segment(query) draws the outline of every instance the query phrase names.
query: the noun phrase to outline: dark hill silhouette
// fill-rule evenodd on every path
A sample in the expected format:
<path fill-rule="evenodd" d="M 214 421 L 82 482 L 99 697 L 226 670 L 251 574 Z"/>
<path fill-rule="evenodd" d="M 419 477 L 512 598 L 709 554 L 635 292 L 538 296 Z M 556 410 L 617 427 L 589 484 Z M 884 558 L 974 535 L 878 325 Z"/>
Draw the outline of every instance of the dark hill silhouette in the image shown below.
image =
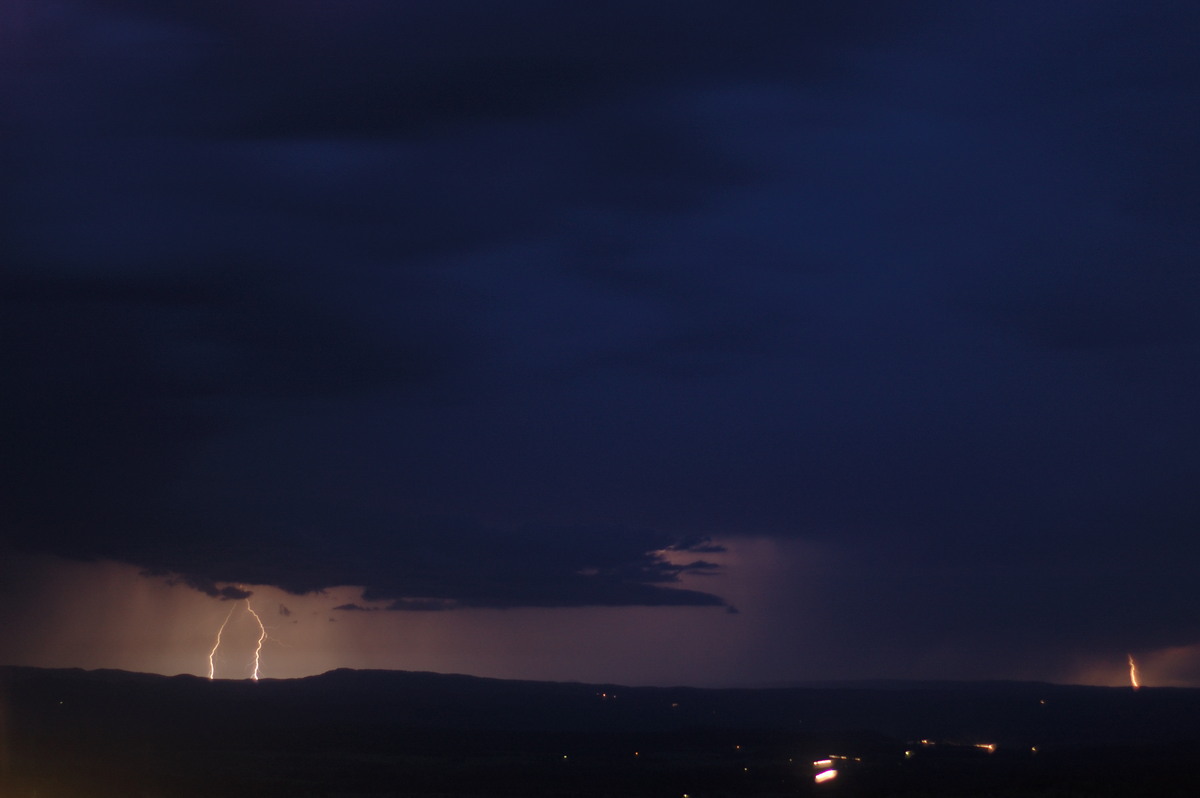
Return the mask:
<path fill-rule="evenodd" d="M 1200 690 L 1104 688 L 1015 682 L 846 684 L 818 687 L 717 690 L 517 681 L 417 672 L 340 670 L 297 680 L 232 681 L 108 671 L 56 670 L 0 667 L 0 795 L 173 795 L 372 795 L 703 794 L 753 795 L 811 790 L 811 757 L 846 755 L 841 785 L 857 779 L 859 795 L 888 783 L 892 791 L 925 771 L 941 780 L 958 773 L 954 794 L 970 794 L 971 773 L 1054 783 L 1049 768 L 1071 772 L 1072 785 L 1104 772 L 1095 789 L 1135 786 L 1146 764 L 1172 785 L 1187 777 L 1183 765 L 1200 746 Z"/>

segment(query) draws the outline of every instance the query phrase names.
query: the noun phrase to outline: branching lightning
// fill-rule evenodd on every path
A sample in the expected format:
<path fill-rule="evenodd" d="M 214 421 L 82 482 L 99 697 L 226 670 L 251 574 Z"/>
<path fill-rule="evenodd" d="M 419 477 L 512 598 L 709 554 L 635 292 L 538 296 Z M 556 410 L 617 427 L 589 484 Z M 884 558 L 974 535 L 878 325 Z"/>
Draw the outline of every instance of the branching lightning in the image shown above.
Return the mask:
<path fill-rule="evenodd" d="M 265 626 L 257 612 L 252 607 L 248 597 L 244 599 L 246 611 L 252 616 L 259 629 L 259 634 L 253 656 L 253 665 L 251 677 L 255 681 L 259 680 L 262 646 L 268 635 Z M 236 602 L 230 608 L 229 612 L 217 631 L 213 646 L 208 656 L 209 669 L 208 676 L 210 680 L 214 679 L 215 671 L 215 657 L 222 641 L 222 636 L 232 617 L 237 606 Z"/>
<path fill-rule="evenodd" d="M 1137 667 L 1133 658 L 1132 654 L 1128 654 L 1129 672 L 1129 676 L 1132 688 L 1135 691 L 1139 689 L 1141 685 L 1139 679 Z"/>

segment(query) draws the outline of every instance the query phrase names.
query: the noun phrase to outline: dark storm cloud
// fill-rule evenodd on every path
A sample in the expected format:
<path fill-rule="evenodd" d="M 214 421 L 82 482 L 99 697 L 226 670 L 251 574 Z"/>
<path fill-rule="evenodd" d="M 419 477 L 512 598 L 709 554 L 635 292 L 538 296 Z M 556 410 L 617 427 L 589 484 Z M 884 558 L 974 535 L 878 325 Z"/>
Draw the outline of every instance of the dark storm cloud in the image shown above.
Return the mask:
<path fill-rule="evenodd" d="M 230 586 L 225 586 L 218 589 L 213 586 L 210 591 L 193 584 L 192 586 L 203 590 L 209 595 L 220 598 L 222 600 L 240 600 L 249 598 L 252 594 L 252 591 L 237 588 Z"/>
<path fill-rule="evenodd" d="M 334 545 L 325 538 L 348 520 L 298 495 L 284 516 L 253 521 L 259 511 L 235 505 L 209 512 L 210 526 L 185 517 L 188 505 L 171 496 L 185 464 L 211 437 L 234 435 L 284 407 L 387 392 L 401 405 L 416 391 L 438 391 L 435 365 L 449 353 L 376 344 L 366 331 L 308 308 L 270 278 L 210 273 L 199 283 L 193 276 L 62 279 L 26 277 L 5 280 L 5 371 L 13 386 L 0 401 L 12 422 L 8 448 L 18 466 L 4 487 L 5 526 L 11 543 L 66 555 L 126 559 L 158 572 L 179 574 L 188 584 L 214 597 L 239 600 L 251 593 L 218 582 L 270 583 L 302 593 L 336 584 L 365 584 L 372 601 L 413 596 L 444 598 L 456 605 L 720 604 L 712 595 L 658 587 L 703 564 L 673 565 L 655 551 L 677 546 L 675 538 L 645 531 L 521 528 L 507 533 L 470 524 L 411 522 L 400 516 L 364 518 Z M 318 525 L 308 546 L 298 546 L 292 524 L 302 529 L 308 514 Z M 220 497 L 195 495 L 191 501 L 219 505 Z M 706 549 L 705 540 L 694 537 L 688 543 Z"/>
<path fill-rule="evenodd" d="M 394 601 L 387 606 L 387 610 L 417 612 L 435 612 L 455 609 L 461 606 L 457 601 L 445 599 L 434 599 L 407 598 Z"/>
<path fill-rule="evenodd" d="M 823 587 L 838 628 L 895 653 L 917 645 L 967 646 L 982 624 L 1017 649 L 1071 634 L 1079 647 L 1194 643 L 1200 599 L 1185 571 L 1196 550 L 1200 394 L 1196 210 L 1200 205 L 1200 72 L 1194 8 L 1065 1 L 1004 6 L 940 3 L 504 3 L 293 3 L 179 4 L 110 0 L 32 13 L 6 54 L 3 165 L 4 411 L 12 469 L 4 488 L 5 537 L 36 549 L 126 559 L 206 585 L 271 583 L 296 591 L 362 583 L 372 601 L 407 610 L 466 606 L 720 604 L 713 595 L 677 589 L 679 579 L 713 569 L 674 562 L 712 549 L 705 536 L 803 536 L 839 552 L 838 576 Z"/>
<path fill-rule="evenodd" d="M 594 103 L 664 83 L 670 86 L 753 75 L 811 78 L 842 68 L 830 65 L 824 50 L 832 44 L 887 39 L 923 15 L 913 4 L 846 2 L 837 5 L 766 2 L 747 7 L 724 4 L 612 2 L 598 8 L 529 1 L 482 9 L 475 3 L 311 3 L 297 10 L 270 3 L 184 8 L 116 0 L 102 3 L 125 30 L 190 31 L 190 38 L 204 43 L 219 70 L 198 92 L 200 101 L 213 103 L 214 116 L 235 131 L 270 137 L 408 136 L 491 118 L 530 118 Z M 653 145 L 653 134 L 631 144 L 640 148 Z"/>
<path fill-rule="evenodd" d="M 669 557 L 688 553 L 670 536 L 650 530 L 582 527 L 524 526 L 513 528 L 492 527 L 464 520 L 387 519 L 395 529 L 373 529 L 364 521 L 335 539 L 309 539 L 303 549 L 288 549 L 285 541 L 264 561 L 245 560 L 240 567 L 254 582 L 280 585 L 297 592 L 308 592 L 332 584 L 366 584 L 364 599 L 398 610 L 440 610 L 464 607 L 681 605 L 724 606 L 717 596 L 676 586 L 683 573 L 712 573 L 715 565 L 702 561 L 675 564 Z"/>
<path fill-rule="evenodd" d="M 790 48 L 792 43 L 863 37 L 846 12 L 797 12 L 789 6 L 763 7 L 775 41 L 764 47 L 757 15 L 717 8 L 613 6 L 591 14 L 533 2 L 496 13 L 445 7 L 312 4 L 296 15 L 270 4 L 167 10 L 156 3 L 74 3 L 31 19 L 10 59 L 21 72 L 5 122 L 25 151 L 7 150 L 11 261 L 25 267 L 5 281 L 8 375 L 14 387 L 4 400 L 20 465 L 6 497 L 9 535 L 25 544 L 66 554 L 125 557 L 153 569 L 176 571 L 196 587 L 217 596 L 216 581 L 271 581 L 302 591 L 341 581 L 369 584 L 383 595 L 449 595 L 468 604 L 714 603 L 712 596 L 658 588 L 682 571 L 651 552 L 671 542 L 656 534 L 637 534 L 617 558 L 565 531 L 558 564 L 528 550 L 523 533 L 471 559 L 490 534 L 476 531 L 462 561 L 423 556 L 403 585 L 371 571 L 353 553 L 324 568 L 292 544 L 296 519 L 267 518 L 243 494 L 206 496 L 188 467 L 208 447 L 295 406 L 389 391 L 436 395 L 441 373 L 472 367 L 446 348 L 444 325 L 489 335 L 471 315 L 470 282 L 453 290 L 419 265 L 398 264 L 383 272 L 361 264 L 501 243 L 537 228 L 554 205 L 686 208 L 719 186 L 748 181 L 755 175 L 692 134 L 693 122 L 660 99 L 663 90 L 728 71 L 821 73 L 819 47 Z M 346 286 L 356 272 L 382 297 L 377 312 Z M 391 341 L 348 319 L 351 313 L 387 322 Z M 663 335 L 688 348 L 700 329 Z M 519 127 L 477 135 L 498 121 Z M 198 517 L 184 510 L 190 501 L 207 507 Z"/>
<path fill-rule="evenodd" d="M 5 484 L 6 525 L 61 553 L 104 554 L 102 547 L 89 551 L 86 540 L 129 535 L 160 539 L 170 484 L 182 462 L 204 438 L 238 421 L 237 416 L 280 398 L 314 400 L 427 380 L 433 356 L 396 345 L 380 346 L 352 325 L 299 302 L 272 278 L 244 269 L 237 275 L 209 270 L 205 275 L 77 277 L 8 274 L 2 281 L 3 368 L 9 387 L 1 398 L 13 468 Z M 59 547 L 55 535 L 66 535 L 69 543 Z"/>

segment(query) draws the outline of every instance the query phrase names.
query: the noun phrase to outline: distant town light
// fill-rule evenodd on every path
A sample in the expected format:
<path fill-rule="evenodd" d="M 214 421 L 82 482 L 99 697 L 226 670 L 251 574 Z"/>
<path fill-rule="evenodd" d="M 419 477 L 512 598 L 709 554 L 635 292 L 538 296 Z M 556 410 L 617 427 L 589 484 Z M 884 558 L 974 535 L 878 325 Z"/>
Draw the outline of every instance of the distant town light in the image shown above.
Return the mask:
<path fill-rule="evenodd" d="M 814 777 L 814 783 L 823 783 L 836 778 L 838 772 L 832 768 L 818 773 Z"/>

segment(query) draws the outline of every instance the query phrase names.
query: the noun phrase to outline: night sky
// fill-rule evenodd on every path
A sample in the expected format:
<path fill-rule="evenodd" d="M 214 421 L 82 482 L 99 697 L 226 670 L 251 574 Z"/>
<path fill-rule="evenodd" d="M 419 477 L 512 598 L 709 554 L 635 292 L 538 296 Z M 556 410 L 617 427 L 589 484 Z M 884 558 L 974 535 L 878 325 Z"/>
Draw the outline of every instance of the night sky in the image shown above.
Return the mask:
<path fill-rule="evenodd" d="M 640 684 L 751 685 L 854 678 L 1014 678 L 1121 685 L 1132 652 L 1148 684 L 1200 684 L 1200 4 L 1060 0 L 1026 2 L 405 0 L 0 0 L 0 663 L 204 673 L 215 630 L 231 617 L 216 675 L 244 677 L 254 634 L 240 600 L 248 597 L 267 628 L 262 675 L 299 676 L 343 665 Z"/>

